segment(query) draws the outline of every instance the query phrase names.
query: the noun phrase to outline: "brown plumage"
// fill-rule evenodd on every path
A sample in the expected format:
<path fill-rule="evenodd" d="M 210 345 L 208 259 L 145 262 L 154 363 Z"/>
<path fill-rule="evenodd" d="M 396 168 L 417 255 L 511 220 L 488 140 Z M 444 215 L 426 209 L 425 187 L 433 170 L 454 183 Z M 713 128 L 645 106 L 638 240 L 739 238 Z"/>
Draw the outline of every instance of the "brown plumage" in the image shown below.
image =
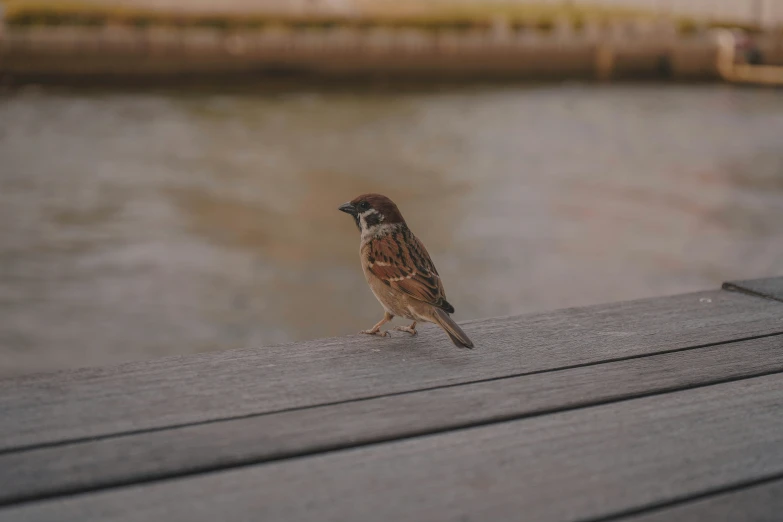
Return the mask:
<path fill-rule="evenodd" d="M 416 322 L 431 322 L 440 325 L 458 347 L 472 348 L 473 344 L 464 332 L 449 316 L 455 309 L 447 300 L 441 279 L 424 245 L 410 230 L 396 205 L 388 198 L 379 194 L 364 194 L 341 206 L 340 210 L 352 215 L 361 233 L 360 255 L 363 271 L 372 291 L 385 310 L 384 318 L 371 329 L 360 332 L 384 336 L 389 332 L 379 330 L 381 326 L 397 315 L 414 321 L 411 326 L 395 328 L 416 335 Z"/>

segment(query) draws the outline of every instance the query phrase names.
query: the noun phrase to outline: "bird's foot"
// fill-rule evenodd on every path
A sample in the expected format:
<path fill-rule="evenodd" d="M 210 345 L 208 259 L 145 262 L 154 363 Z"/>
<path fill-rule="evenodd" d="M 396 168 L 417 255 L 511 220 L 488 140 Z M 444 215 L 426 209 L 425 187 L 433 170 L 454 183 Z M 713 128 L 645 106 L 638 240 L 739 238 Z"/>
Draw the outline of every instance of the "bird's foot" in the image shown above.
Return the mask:
<path fill-rule="evenodd" d="M 396 325 L 395 330 L 406 332 L 414 336 L 418 333 L 415 327 L 397 326 Z"/>
<path fill-rule="evenodd" d="M 391 334 L 387 331 L 378 329 L 371 329 L 369 330 L 363 330 L 358 333 L 362 334 L 375 335 L 383 337 L 388 336 Z"/>

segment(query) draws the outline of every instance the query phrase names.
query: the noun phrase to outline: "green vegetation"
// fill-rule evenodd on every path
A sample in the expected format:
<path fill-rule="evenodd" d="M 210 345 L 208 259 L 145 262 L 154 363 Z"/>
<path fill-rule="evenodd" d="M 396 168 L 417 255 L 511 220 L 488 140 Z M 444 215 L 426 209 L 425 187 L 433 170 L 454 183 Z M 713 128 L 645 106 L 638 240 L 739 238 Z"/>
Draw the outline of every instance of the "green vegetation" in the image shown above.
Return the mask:
<path fill-rule="evenodd" d="M 11 25 L 62 25 L 95 26 L 112 24 L 142 27 L 149 25 L 207 27 L 224 29 L 237 28 L 259 28 L 272 25 L 296 28 L 329 28 L 338 26 L 363 28 L 380 27 L 396 28 L 403 27 L 433 30 L 450 29 L 459 30 L 489 27 L 497 18 L 503 18 L 514 28 L 530 27 L 548 30 L 561 20 L 580 28 L 588 21 L 600 24 L 629 19 L 653 20 L 657 15 L 653 12 L 634 9 L 600 6 L 535 4 L 484 3 L 451 5 L 445 4 L 411 3 L 407 5 L 393 4 L 381 5 L 358 15 L 349 17 L 319 15 L 305 16 L 263 14 L 256 11 L 241 14 L 234 12 L 165 11 L 85 1 L 6 0 L 6 20 Z M 680 31 L 689 32 L 702 25 L 691 19 L 676 19 Z M 743 27 L 739 24 L 727 22 L 705 24 L 713 27 Z M 742 28 L 753 31 L 757 28 L 746 26 Z"/>

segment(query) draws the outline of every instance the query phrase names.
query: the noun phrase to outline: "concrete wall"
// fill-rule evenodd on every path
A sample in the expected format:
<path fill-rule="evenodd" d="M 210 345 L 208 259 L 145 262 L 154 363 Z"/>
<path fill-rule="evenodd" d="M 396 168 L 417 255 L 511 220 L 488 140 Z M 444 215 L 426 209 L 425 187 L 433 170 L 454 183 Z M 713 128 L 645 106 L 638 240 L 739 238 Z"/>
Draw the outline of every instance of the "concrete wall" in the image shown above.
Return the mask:
<path fill-rule="evenodd" d="M 677 37 L 670 31 L 660 32 L 652 28 L 647 32 L 634 34 L 625 30 L 602 35 L 592 31 L 571 34 L 524 32 L 496 35 L 481 30 L 432 32 L 413 30 L 260 30 L 225 31 L 201 28 L 40 28 L 9 30 L 0 40 L 0 74 L 25 75 L 158 75 L 172 77 L 183 74 L 222 74 L 232 72 L 262 73 L 278 69 L 293 70 L 326 76 L 363 75 L 484 78 L 509 77 L 538 79 L 551 78 L 589 78 L 660 77 L 714 79 L 718 77 L 716 44 L 709 36 Z"/>

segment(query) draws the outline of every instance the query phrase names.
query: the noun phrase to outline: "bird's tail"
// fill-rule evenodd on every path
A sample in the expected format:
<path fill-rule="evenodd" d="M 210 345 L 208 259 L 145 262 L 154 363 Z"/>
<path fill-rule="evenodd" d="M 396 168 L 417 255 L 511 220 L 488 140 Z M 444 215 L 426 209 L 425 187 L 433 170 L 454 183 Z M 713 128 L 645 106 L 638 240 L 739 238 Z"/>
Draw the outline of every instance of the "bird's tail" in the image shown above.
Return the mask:
<path fill-rule="evenodd" d="M 440 309 L 437 309 L 434 317 L 436 323 L 445 331 L 456 346 L 472 349 L 474 346 L 472 342 L 465 333 L 450 317 L 446 312 Z"/>

